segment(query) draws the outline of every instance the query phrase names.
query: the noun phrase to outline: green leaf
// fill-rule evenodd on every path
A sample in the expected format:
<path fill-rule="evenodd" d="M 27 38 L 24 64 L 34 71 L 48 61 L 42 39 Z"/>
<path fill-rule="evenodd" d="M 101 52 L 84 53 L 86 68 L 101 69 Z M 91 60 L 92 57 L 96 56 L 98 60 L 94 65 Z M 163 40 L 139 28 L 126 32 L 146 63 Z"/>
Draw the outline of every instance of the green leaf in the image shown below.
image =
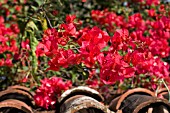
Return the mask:
<path fill-rule="evenodd" d="M 39 5 L 37 6 L 41 6 L 42 5 L 44 0 L 38 0 L 34 1 Z"/>
<path fill-rule="evenodd" d="M 28 70 L 28 67 L 27 66 L 23 66 L 23 70 Z"/>
<path fill-rule="evenodd" d="M 101 51 L 101 52 L 106 51 L 110 50 L 109 49 L 109 46 L 104 47 Z"/>
<path fill-rule="evenodd" d="M 29 35 L 30 44 L 30 48 L 31 48 L 30 52 L 30 56 L 32 68 L 32 71 L 33 77 L 35 73 L 36 73 L 38 65 L 37 57 L 35 52 L 36 50 L 36 46 L 38 45 L 38 41 L 35 35 L 35 32 L 39 30 L 38 29 L 34 22 L 33 21 L 29 21 L 27 24 L 25 34 L 27 34 L 27 38 Z M 36 79 L 35 76 L 34 78 Z"/>
<path fill-rule="evenodd" d="M 37 7 L 33 6 L 30 7 L 35 11 L 37 10 Z"/>
<path fill-rule="evenodd" d="M 34 31 L 34 30 L 38 30 L 38 29 L 34 22 L 33 21 L 29 21 L 27 24 L 27 30 L 31 30 L 30 29 Z"/>
<path fill-rule="evenodd" d="M 47 20 L 44 18 L 41 22 L 43 30 L 44 30 L 48 29 Z"/>

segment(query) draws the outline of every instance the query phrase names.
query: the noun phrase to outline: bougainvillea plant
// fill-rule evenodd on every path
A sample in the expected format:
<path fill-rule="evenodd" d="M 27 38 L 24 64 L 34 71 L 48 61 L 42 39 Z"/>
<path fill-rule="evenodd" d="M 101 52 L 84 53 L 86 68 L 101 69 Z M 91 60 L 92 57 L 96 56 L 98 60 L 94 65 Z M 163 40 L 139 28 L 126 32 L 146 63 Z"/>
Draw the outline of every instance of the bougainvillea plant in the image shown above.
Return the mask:
<path fill-rule="evenodd" d="M 36 95 L 34 96 L 35 100 L 35 103 L 39 106 L 43 107 L 47 109 L 52 108 L 54 109 L 55 107 L 55 105 L 57 101 L 56 101 L 63 91 L 64 91 L 70 88 L 72 85 L 71 81 L 64 82 L 62 79 L 63 78 L 53 77 L 52 78 L 48 79 L 50 78 L 46 78 L 42 80 L 41 81 L 41 85 L 36 91 Z"/>
<path fill-rule="evenodd" d="M 78 0 L 72 1 L 62 0 L 64 1 L 47 0 L 43 2 L 40 0 L 35 1 L 17 0 L 3 0 L 0 4 L 1 11 L 0 22 L 0 76 L 2 79 L 2 87 L 8 81 L 8 85 L 17 84 L 21 84 L 36 89 L 34 98 L 37 106 L 47 109 L 55 109 L 58 100 L 63 92 L 64 91 L 72 87 L 83 85 L 87 85 L 100 91 L 107 98 L 110 91 L 119 89 L 124 90 L 137 87 L 144 87 L 152 90 L 156 90 L 160 87 L 165 87 L 169 86 L 170 58 L 170 3 L 165 0 L 127 0 L 115 1 L 109 0 L 105 2 L 93 0 Z"/>

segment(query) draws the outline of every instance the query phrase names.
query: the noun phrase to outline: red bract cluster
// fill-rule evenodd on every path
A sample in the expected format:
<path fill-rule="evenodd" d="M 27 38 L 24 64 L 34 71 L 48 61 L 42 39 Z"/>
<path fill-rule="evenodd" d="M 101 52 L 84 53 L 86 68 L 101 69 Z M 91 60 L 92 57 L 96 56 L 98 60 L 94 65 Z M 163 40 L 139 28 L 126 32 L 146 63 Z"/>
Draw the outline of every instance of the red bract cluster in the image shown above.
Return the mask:
<path fill-rule="evenodd" d="M 135 68 L 131 66 L 123 60 L 123 57 L 116 52 L 116 53 L 109 52 L 104 58 L 104 56 L 99 60 L 101 60 L 100 63 L 101 67 L 100 74 L 100 79 L 106 84 L 112 84 L 116 82 L 117 81 L 121 81 L 126 78 L 133 77 L 135 72 Z"/>
<path fill-rule="evenodd" d="M 138 2 L 144 4 L 142 5 L 147 5 L 151 6 L 152 5 L 156 5 L 160 4 L 160 0 L 131 0 L 134 2 Z"/>
<path fill-rule="evenodd" d="M 75 17 L 72 19 L 69 17 L 71 21 L 68 22 L 68 16 L 67 19 L 67 23 L 60 26 L 64 27 L 65 32 L 60 32 L 54 29 L 48 29 L 45 33 L 42 41 L 37 48 L 37 54 L 40 55 L 45 54 L 51 58 L 49 62 L 50 69 L 58 71 L 62 67 L 66 68 L 72 65 L 83 63 L 86 67 L 100 69 L 100 78 L 104 83 L 109 84 L 113 84 L 117 81 L 122 81 L 126 78 L 133 77 L 140 74 L 155 76 L 158 78 L 163 78 L 169 76 L 169 65 L 160 59 L 166 57 L 170 54 L 170 48 L 168 44 L 168 40 L 170 36 L 169 30 L 169 18 L 164 16 L 160 18 L 155 21 L 145 21 L 139 13 L 137 13 L 129 17 L 128 23 L 125 23 L 122 16 L 122 22 L 116 25 L 123 28 L 121 29 L 117 29 L 111 38 L 107 33 L 108 32 L 103 31 L 97 27 L 94 27 L 91 29 L 86 28 L 81 30 L 76 31 L 76 27 L 73 21 Z M 96 13 L 95 21 L 98 21 L 105 23 L 105 22 L 112 27 L 112 24 L 107 23 L 113 21 L 114 23 L 118 22 L 114 19 L 109 21 L 105 21 L 105 18 L 97 17 L 99 11 L 93 11 L 93 14 Z M 75 48 L 64 49 L 58 45 L 62 45 L 59 40 L 66 40 L 66 43 L 72 43 L 76 45 L 70 45 Z M 71 36 L 75 36 L 73 37 L 78 38 L 76 42 L 69 37 Z M 126 29 L 135 29 L 130 32 Z M 145 32 L 148 32 L 148 34 L 144 35 Z M 106 14 L 102 12 L 103 16 Z M 109 12 L 106 13 L 110 14 Z"/>
<path fill-rule="evenodd" d="M 21 1 L 15 0 L 9 0 L 11 1 L 5 0 L 1 0 L 0 3 L 0 7 L 1 11 L 3 11 L 5 15 L 2 16 L 10 17 L 12 14 L 12 18 L 15 19 L 16 19 L 16 14 L 13 14 L 13 11 L 14 10 L 17 12 L 17 13 L 21 13 L 22 9 L 23 6 L 21 4 L 23 3 L 24 4 L 28 1 L 26 0 Z M 6 4 L 9 4 L 6 2 L 13 2 L 11 3 L 16 4 L 12 6 L 11 4 L 11 6 Z M 14 9 L 12 10 L 9 9 Z"/>
<path fill-rule="evenodd" d="M 39 56 L 45 55 L 51 58 L 50 62 L 49 60 L 49 66 L 51 66 L 47 69 L 52 70 L 59 70 L 60 67 L 64 67 L 66 68 L 70 65 L 77 64 L 79 60 L 80 55 L 74 53 L 74 51 L 68 48 L 69 49 L 64 49 L 64 47 L 68 42 L 70 40 L 70 36 L 71 36 L 75 35 L 76 31 L 75 27 L 73 23 L 70 23 L 66 24 L 61 24 L 60 29 L 61 30 L 63 29 L 64 31 L 58 31 L 55 29 L 49 29 L 44 32 L 43 40 L 42 41 L 37 47 L 36 53 L 38 57 Z M 69 21 L 68 19 L 67 21 Z"/>
<path fill-rule="evenodd" d="M 55 57 L 52 57 L 54 58 L 50 60 L 49 63 L 50 68 L 47 69 L 52 70 L 59 70 L 61 66 L 62 67 L 66 68 L 70 65 L 74 65 L 79 63 L 79 61 L 80 55 L 74 53 L 73 50 L 69 49 L 70 50 L 59 49 L 57 52 Z"/>
<path fill-rule="evenodd" d="M 162 58 L 166 57 L 168 56 L 170 52 L 170 48 L 168 44 L 168 40 L 170 37 L 170 18 L 166 16 L 162 16 L 162 14 L 155 14 L 157 13 L 152 14 L 149 11 L 149 15 L 154 16 L 155 16 L 156 20 L 152 20 L 152 22 L 149 17 L 147 20 L 143 19 L 143 18 L 140 13 L 136 13 L 130 16 L 129 16 L 128 20 L 122 19 L 125 17 L 120 17 L 123 18 L 118 21 L 120 22 L 117 22 L 114 18 L 113 20 L 114 17 L 118 17 L 114 14 L 113 18 L 105 18 L 106 17 L 109 15 L 113 15 L 113 12 L 110 12 L 104 13 L 106 11 L 94 11 L 96 10 L 92 11 L 92 16 L 95 22 L 96 21 L 102 25 L 108 25 L 105 27 L 109 29 L 108 30 L 109 32 L 113 32 L 114 31 L 113 27 L 114 28 L 119 27 L 123 28 L 124 29 L 128 29 L 132 32 L 130 32 L 130 37 L 125 37 L 124 40 L 120 39 L 116 37 L 117 34 L 114 35 L 112 43 L 114 42 L 114 49 L 116 45 L 118 48 L 115 49 L 124 49 L 130 46 L 134 49 L 141 48 L 139 49 L 144 49 L 144 51 L 150 51 L 154 56 L 158 56 Z M 116 25 L 113 23 L 122 23 L 120 24 L 116 24 Z M 155 13 L 154 9 L 152 9 L 152 13 L 154 11 Z M 113 28 L 110 30 L 109 28 Z M 96 16 L 99 15 L 101 16 Z"/>
<path fill-rule="evenodd" d="M 110 38 L 108 34 L 105 32 L 96 27 L 93 28 L 84 32 L 83 33 L 81 37 L 79 38 L 78 42 L 80 46 L 79 53 L 82 59 L 82 62 L 88 67 L 93 67 L 95 63 L 100 56 L 102 52 L 100 51 L 105 47 L 106 47 L 108 42 Z"/>
<path fill-rule="evenodd" d="M 66 19 L 67 24 L 62 24 L 58 27 L 61 28 L 57 31 L 56 29 L 52 28 L 53 29 L 48 29 L 45 31 L 44 32 L 43 38 L 41 43 L 39 43 L 38 47 L 37 45 L 37 50 L 36 52 L 37 56 L 41 56 L 45 54 L 46 55 L 50 57 L 55 57 L 56 55 L 56 53 L 58 53 L 61 46 L 65 46 L 68 42 L 70 40 L 70 36 L 72 36 L 76 35 L 76 29 L 74 24 L 73 21 L 75 18 L 75 16 L 72 16 L 68 15 Z"/>
<path fill-rule="evenodd" d="M 0 60 L 0 66 L 12 66 L 12 58 L 14 54 L 18 52 L 18 49 L 16 41 L 17 34 L 19 33 L 19 30 L 17 25 L 12 24 L 11 27 L 8 28 L 6 27 L 5 26 L 3 17 L 0 17 L 0 55 L 4 57 L 1 57 Z"/>
<path fill-rule="evenodd" d="M 92 10 L 91 15 L 93 20 L 96 21 L 102 26 L 106 27 L 107 30 L 113 32 L 115 31 L 116 26 L 122 26 L 122 27 L 124 26 L 124 22 L 122 21 L 124 21 L 124 17 L 122 16 L 115 15 L 117 14 L 113 12 L 110 12 L 106 9 L 102 11 L 98 10 Z"/>
<path fill-rule="evenodd" d="M 70 88 L 72 85 L 71 81 L 68 81 L 64 82 L 61 78 L 55 77 L 51 77 L 53 78 L 48 79 L 50 78 L 46 78 L 42 80 L 41 81 L 41 85 L 36 91 L 36 96 L 35 94 L 34 99 L 37 105 L 39 106 L 47 109 L 52 108 L 54 109 L 55 107 L 55 105 L 62 92 Z"/>
<path fill-rule="evenodd" d="M 89 75 L 85 83 L 91 87 L 98 87 L 103 84 L 114 84 L 118 81 L 124 82 L 123 81 L 128 78 L 136 78 L 138 82 L 141 75 L 149 78 L 151 87 L 156 89 L 156 82 L 161 79 L 169 77 L 169 64 L 161 59 L 169 57 L 170 53 L 170 48 L 168 40 L 170 40 L 170 18 L 165 11 L 166 7 L 161 5 L 158 10 L 154 9 L 148 9 L 145 11 L 146 15 L 139 13 L 134 13 L 128 17 L 117 15 L 117 14 L 106 9 L 102 11 L 98 10 L 92 10 L 91 15 L 93 20 L 99 24 L 99 26 L 90 28 L 88 27 L 82 29 L 78 29 L 77 24 L 73 21 L 75 21 L 75 15 L 70 15 L 66 17 L 66 23 L 60 25 L 58 30 L 54 29 L 47 29 L 44 33 L 42 40 L 37 47 L 37 56 L 42 56 L 44 55 L 50 58 L 49 63 L 48 61 L 49 66 L 48 70 L 52 70 L 59 71 L 61 67 L 66 68 L 70 67 L 74 65 L 83 66 L 88 69 Z M 160 4 L 158 0 L 151 1 L 147 0 L 142 5 L 158 5 Z M 149 83 L 148 82 L 147 82 L 141 85 L 144 87 Z M 107 32 L 100 29 L 101 28 L 106 28 Z M 97 81 L 99 77 L 102 82 Z M 113 36 L 109 36 L 109 34 L 113 34 Z M 135 1 L 140 3 L 141 1 Z"/>

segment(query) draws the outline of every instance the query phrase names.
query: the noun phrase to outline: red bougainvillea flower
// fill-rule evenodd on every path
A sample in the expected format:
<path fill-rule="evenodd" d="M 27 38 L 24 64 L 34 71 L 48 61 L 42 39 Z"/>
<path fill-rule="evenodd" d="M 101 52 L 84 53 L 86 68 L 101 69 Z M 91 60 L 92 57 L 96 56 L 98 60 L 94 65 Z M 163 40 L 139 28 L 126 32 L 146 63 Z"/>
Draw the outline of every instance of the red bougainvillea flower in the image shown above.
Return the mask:
<path fill-rule="evenodd" d="M 91 79 L 93 80 L 90 79 L 86 80 L 86 85 L 87 83 L 88 87 L 97 88 L 99 88 L 99 81 L 96 77 L 96 79 Z"/>
<path fill-rule="evenodd" d="M 124 58 L 125 61 L 131 62 L 131 63 L 134 67 L 136 70 L 136 74 L 148 74 L 152 76 L 153 75 L 159 78 L 163 78 L 169 76 L 169 71 L 168 73 L 169 65 L 165 62 L 161 61 L 159 57 L 155 57 L 150 53 L 152 52 L 146 52 L 148 51 L 143 52 L 143 53 L 136 50 L 137 51 L 135 51 L 131 53 L 126 54 Z"/>
<path fill-rule="evenodd" d="M 76 28 L 74 24 L 72 23 L 68 23 L 70 24 L 61 24 L 60 27 L 63 28 L 64 28 L 65 32 L 71 36 L 75 34 L 76 32 Z"/>
<path fill-rule="evenodd" d="M 101 51 L 107 44 L 107 43 L 110 39 L 109 35 L 105 32 L 96 27 L 93 27 L 92 29 L 88 31 L 83 33 L 83 35 L 79 38 L 78 42 L 81 47 L 80 46 L 80 51 L 79 51 L 81 55 L 82 59 L 82 62 L 88 67 L 92 67 L 94 64 L 96 60 L 97 62 L 97 57 L 100 55 Z"/>
<path fill-rule="evenodd" d="M 38 56 L 42 56 L 46 54 L 44 53 L 47 53 L 49 51 L 47 47 L 47 45 L 46 47 L 43 43 L 39 43 L 37 47 L 36 48 L 36 55 Z"/>
<path fill-rule="evenodd" d="M 96 89 L 100 87 L 101 82 L 99 80 L 97 75 L 96 77 L 97 73 L 97 70 L 95 69 L 91 70 L 89 70 L 89 76 L 87 80 L 84 82 L 86 82 L 86 86 L 87 84 L 88 86 Z"/>
<path fill-rule="evenodd" d="M 86 0 L 82 0 L 82 2 L 86 2 Z"/>
<path fill-rule="evenodd" d="M 73 21 L 75 20 L 76 16 L 74 15 L 66 15 L 66 23 L 75 23 Z"/>
<path fill-rule="evenodd" d="M 130 39 L 128 30 L 126 29 L 118 29 L 120 30 L 116 30 L 113 37 L 112 36 L 111 43 L 113 47 L 113 50 L 119 51 L 117 50 L 127 49 L 127 47 L 126 47 Z"/>
<path fill-rule="evenodd" d="M 36 90 L 36 93 L 34 97 L 35 102 L 37 105 L 46 109 L 50 109 L 50 108 L 54 109 L 55 107 L 56 102 L 58 101 L 58 97 L 60 97 L 61 93 L 64 91 L 69 89 L 72 85 L 71 81 L 66 81 L 64 82 L 61 78 L 55 77 L 51 77 L 53 78 L 46 78 L 42 80 L 41 81 L 41 86 L 37 88 L 39 89 Z"/>
<path fill-rule="evenodd" d="M 160 4 L 160 0 L 133 0 L 133 2 L 138 2 L 142 4 L 151 6 L 152 5 L 156 5 Z"/>
<path fill-rule="evenodd" d="M 130 16 L 129 15 L 128 27 L 132 29 L 133 28 L 143 30 L 147 29 L 146 28 L 145 22 L 142 17 L 140 13 L 136 13 L 134 14 Z"/>
<path fill-rule="evenodd" d="M 37 47 L 36 52 L 37 56 L 47 55 L 47 56 L 51 57 L 55 54 L 58 49 L 58 39 L 59 39 L 57 30 L 55 29 L 46 29 L 48 30 L 44 31 L 44 33 L 43 37 L 42 42 L 39 43 Z"/>
<path fill-rule="evenodd" d="M 154 9 L 150 9 L 149 11 L 148 9 L 148 15 L 152 17 L 156 16 L 155 10 Z"/>
<path fill-rule="evenodd" d="M 124 17 L 122 16 L 115 15 L 117 14 L 113 12 L 109 12 L 108 9 L 106 9 L 102 11 L 98 10 L 92 10 L 91 13 L 92 19 L 97 22 L 102 26 L 105 26 L 108 31 L 113 32 L 114 32 L 115 28 L 114 24 L 115 25 L 123 27 L 125 25 L 123 21 Z"/>
<path fill-rule="evenodd" d="M 12 63 L 12 59 L 13 57 L 11 56 L 17 53 L 18 53 L 18 49 L 16 40 L 15 40 L 17 36 L 17 35 L 19 32 L 18 26 L 15 24 L 11 24 L 11 26 L 9 28 L 5 27 L 4 21 L 3 17 L 0 17 L 0 54 L 3 54 L 3 56 L 4 57 L 0 58 L 0 66 L 10 66 L 14 65 Z"/>
<path fill-rule="evenodd" d="M 24 83 L 26 83 L 28 81 L 28 77 L 25 77 L 20 80 L 19 81 L 19 82 Z"/>
<path fill-rule="evenodd" d="M 29 39 L 25 39 L 27 40 L 21 42 L 21 47 L 27 50 L 31 50 L 30 49 L 29 41 L 30 43 Z"/>
<path fill-rule="evenodd" d="M 47 69 L 50 70 L 56 70 L 56 71 L 60 69 L 60 67 L 62 67 L 66 68 L 70 65 L 74 65 L 79 63 L 80 55 L 78 54 L 76 54 L 72 51 L 74 50 L 68 49 L 70 50 L 59 49 L 61 50 L 57 50 L 59 51 L 57 52 L 55 57 L 49 61 L 49 66 L 51 66 Z"/>
<path fill-rule="evenodd" d="M 52 13 L 54 16 L 58 15 L 59 13 L 59 11 L 57 10 L 53 10 Z"/>
<path fill-rule="evenodd" d="M 110 54 L 109 52 L 105 58 L 103 55 L 103 59 L 101 56 L 102 61 L 101 59 L 100 63 L 101 67 L 100 72 L 100 79 L 106 84 L 113 84 L 117 81 L 121 81 L 125 79 L 126 78 L 128 78 L 134 76 L 135 70 L 135 68 L 130 66 L 129 64 L 124 61 L 122 55 L 121 57 L 118 53 L 114 53 L 110 52 Z"/>
<path fill-rule="evenodd" d="M 45 55 L 49 57 L 54 57 L 59 48 L 58 46 L 60 45 L 65 46 L 70 39 L 69 37 L 72 36 L 76 36 L 76 28 L 73 22 L 76 17 L 74 16 L 76 15 L 67 15 L 66 19 L 66 23 L 62 24 L 58 27 L 61 29 L 57 31 L 56 29 L 53 29 L 55 28 L 45 30 L 43 35 L 42 42 L 39 43 L 37 47 L 36 52 L 37 56 L 40 56 Z"/>
<path fill-rule="evenodd" d="M 146 4 L 148 5 L 152 5 L 152 4 L 156 5 L 160 4 L 160 0 L 146 0 Z"/>

